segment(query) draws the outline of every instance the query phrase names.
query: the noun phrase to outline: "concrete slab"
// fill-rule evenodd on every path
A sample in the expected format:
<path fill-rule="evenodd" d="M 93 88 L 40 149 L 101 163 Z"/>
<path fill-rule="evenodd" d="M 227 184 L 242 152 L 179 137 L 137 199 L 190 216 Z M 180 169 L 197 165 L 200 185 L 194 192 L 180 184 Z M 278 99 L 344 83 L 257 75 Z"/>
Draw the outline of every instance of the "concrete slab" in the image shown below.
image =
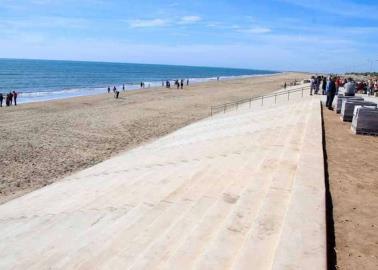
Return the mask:
<path fill-rule="evenodd" d="M 156 141 L 120 155 L 51 185 L 0 206 L 0 269 L 190 269 L 315 269 L 326 269 L 326 244 L 324 178 L 319 97 L 301 97 L 301 93 L 278 100 L 266 100 L 263 107 L 257 102 L 241 105 L 237 110 L 219 114 L 189 126 Z"/>

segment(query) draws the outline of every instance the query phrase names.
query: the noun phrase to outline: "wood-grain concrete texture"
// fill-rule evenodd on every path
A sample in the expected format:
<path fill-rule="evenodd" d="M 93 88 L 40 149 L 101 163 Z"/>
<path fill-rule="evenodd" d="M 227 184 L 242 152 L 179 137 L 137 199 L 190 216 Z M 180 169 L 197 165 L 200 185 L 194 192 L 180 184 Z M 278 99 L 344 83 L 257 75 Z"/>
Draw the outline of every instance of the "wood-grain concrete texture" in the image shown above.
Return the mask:
<path fill-rule="evenodd" d="M 326 269 L 326 245 L 325 200 L 320 101 L 318 97 L 293 98 L 289 101 L 261 106 L 256 102 L 250 110 L 248 104 L 240 106 L 238 110 L 219 114 L 186 127 L 158 140 L 132 150 L 31 193 L 0 206 L 0 269 L 224 269 Z"/>

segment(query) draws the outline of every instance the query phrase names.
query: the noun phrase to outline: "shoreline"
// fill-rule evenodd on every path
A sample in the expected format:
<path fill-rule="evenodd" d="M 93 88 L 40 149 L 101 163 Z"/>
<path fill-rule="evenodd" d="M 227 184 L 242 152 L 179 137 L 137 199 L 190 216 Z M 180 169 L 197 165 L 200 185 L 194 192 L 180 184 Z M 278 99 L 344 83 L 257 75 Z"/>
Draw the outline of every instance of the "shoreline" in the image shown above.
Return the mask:
<path fill-rule="evenodd" d="M 26 104 L 40 102 L 45 102 L 57 100 L 61 100 L 79 97 L 94 96 L 106 94 L 108 88 L 104 86 L 94 86 L 92 87 L 77 87 L 58 90 L 48 91 L 38 91 L 34 92 L 30 91 L 19 91 L 18 104 Z M 114 86 L 122 93 L 133 91 L 148 90 L 148 89 L 152 90 L 162 88 L 166 88 L 161 86 L 162 81 L 147 81 L 144 83 L 148 86 L 142 89 L 139 84 L 125 84 L 125 91 L 121 90 L 123 85 L 114 84 L 110 84 L 111 88 Z M 277 72 L 270 74 L 239 75 L 233 76 L 219 76 L 219 80 L 222 81 L 245 79 L 257 77 L 273 76 L 281 74 L 290 73 L 288 72 Z M 189 78 L 190 85 L 196 85 L 209 82 L 216 82 L 218 77 L 208 77 L 206 78 Z M 25 101 L 25 95 L 33 96 Z M 38 98 L 39 96 L 43 96 L 45 95 L 49 97 L 43 98 Z M 176 89 L 175 86 L 171 87 L 172 90 Z M 185 78 L 185 83 L 184 88 L 187 87 Z M 169 80 L 171 83 L 173 86 L 173 80 Z M 54 97 L 54 93 L 56 95 L 63 95 Z M 71 93 L 76 93 L 78 94 L 68 94 Z M 35 100 L 32 99 L 35 97 Z"/>
<path fill-rule="evenodd" d="M 92 166 L 122 152 L 129 150 L 161 137 L 187 125 L 209 116 L 209 108 L 213 105 L 220 104 L 256 95 L 266 94 L 278 90 L 285 81 L 301 80 L 309 76 L 305 73 L 284 73 L 276 75 L 218 81 L 212 81 L 192 85 L 181 90 L 161 88 L 123 92 L 118 100 L 114 99 L 113 93 L 23 104 L 19 106 L 14 106 L 1 110 L 0 121 L 0 128 L 2 132 L 2 137 L 0 141 L 0 159 L 4 162 L 0 163 L 0 204 L 29 192 L 60 180 L 65 176 L 75 172 Z"/>

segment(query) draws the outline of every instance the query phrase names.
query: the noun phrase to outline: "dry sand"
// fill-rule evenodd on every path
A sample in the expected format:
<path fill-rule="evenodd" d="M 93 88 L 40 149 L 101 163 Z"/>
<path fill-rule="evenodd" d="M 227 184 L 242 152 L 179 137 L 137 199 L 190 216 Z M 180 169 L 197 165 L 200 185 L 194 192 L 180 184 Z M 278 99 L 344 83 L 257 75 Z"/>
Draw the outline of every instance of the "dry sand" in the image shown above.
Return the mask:
<path fill-rule="evenodd" d="M 368 270 L 378 269 L 378 216 L 377 216 L 378 204 L 378 137 L 355 135 L 350 130 L 351 123 L 347 123 L 340 121 L 339 116 L 335 112 L 325 109 L 323 113 L 325 130 L 326 146 L 326 150 L 328 158 L 328 167 L 330 190 L 332 196 L 336 246 L 337 265 L 337 269 L 350 270 L 354 269 L 363 270 Z"/>
<path fill-rule="evenodd" d="M 1 203 L 56 181 L 62 177 L 73 172 L 90 166 L 106 159 L 113 155 L 164 135 L 195 121 L 209 116 L 209 107 L 214 105 L 271 92 L 280 88 L 284 81 L 308 79 L 308 74 L 298 73 L 287 73 L 278 75 L 205 83 L 191 86 L 183 90 L 169 89 L 152 89 L 121 93 L 119 100 L 115 100 L 111 94 L 29 104 L 8 108 L 1 108 L 0 114 L 0 203 Z"/>

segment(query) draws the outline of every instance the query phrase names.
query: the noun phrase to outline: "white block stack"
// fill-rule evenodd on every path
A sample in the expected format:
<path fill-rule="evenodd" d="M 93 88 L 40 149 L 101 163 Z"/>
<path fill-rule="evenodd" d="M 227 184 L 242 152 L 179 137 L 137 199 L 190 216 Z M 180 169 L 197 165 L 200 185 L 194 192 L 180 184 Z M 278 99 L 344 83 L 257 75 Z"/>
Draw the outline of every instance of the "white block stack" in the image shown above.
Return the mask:
<path fill-rule="evenodd" d="M 356 134 L 363 134 L 378 135 L 378 109 L 375 107 L 356 106 L 352 122 L 352 128 L 351 126 L 352 131 Z"/>
<path fill-rule="evenodd" d="M 361 105 L 362 106 L 372 106 L 376 108 L 377 106 L 377 104 L 373 102 L 366 101 L 360 100 L 352 100 L 344 99 L 342 103 L 341 112 L 341 120 L 349 122 L 351 122 L 353 118 L 353 114 L 355 106 Z"/>
<path fill-rule="evenodd" d="M 342 104 L 343 100 L 360 100 L 362 101 L 365 100 L 361 97 L 353 96 L 344 96 L 343 94 L 339 94 L 337 98 L 336 107 L 336 112 L 337 114 L 341 113 Z"/>

